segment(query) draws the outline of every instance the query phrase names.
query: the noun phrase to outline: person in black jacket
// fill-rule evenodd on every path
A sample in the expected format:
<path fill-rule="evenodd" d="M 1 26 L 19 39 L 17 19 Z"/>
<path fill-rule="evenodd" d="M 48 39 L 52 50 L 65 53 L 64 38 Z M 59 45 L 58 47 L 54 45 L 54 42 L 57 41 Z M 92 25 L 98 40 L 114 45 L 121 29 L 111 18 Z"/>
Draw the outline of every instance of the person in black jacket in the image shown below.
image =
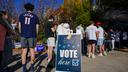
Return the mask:
<path fill-rule="evenodd" d="M 47 21 L 45 27 L 45 36 L 47 39 L 48 52 L 47 50 L 48 58 L 48 64 L 52 59 L 53 49 L 55 46 L 55 32 L 57 27 L 54 23 L 54 17 L 52 16 L 50 16 Z"/>

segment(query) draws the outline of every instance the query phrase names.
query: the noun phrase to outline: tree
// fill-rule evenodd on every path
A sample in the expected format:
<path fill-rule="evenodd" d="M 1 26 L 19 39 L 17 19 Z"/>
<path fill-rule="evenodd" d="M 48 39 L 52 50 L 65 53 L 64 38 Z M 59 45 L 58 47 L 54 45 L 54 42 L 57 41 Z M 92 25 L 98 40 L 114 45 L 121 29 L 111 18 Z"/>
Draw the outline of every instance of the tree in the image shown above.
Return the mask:
<path fill-rule="evenodd" d="M 80 24 L 81 24 L 85 27 L 88 25 L 91 18 L 90 15 L 90 7 L 91 9 L 90 5 L 91 7 L 90 2 L 89 0 L 82 0 L 82 2 L 79 1 L 81 0 L 77 1 L 76 2 L 74 5 L 73 9 L 72 13 L 73 11 L 72 15 L 72 19 L 75 25 L 75 27 L 79 25 Z"/>
<path fill-rule="evenodd" d="M 88 25 L 91 18 L 90 15 L 90 9 L 91 7 L 90 0 L 64 0 L 64 13 L 65 15 L 63 16 L 67 16 L 64 18 L 67 18 L 68 21 L 69 19 L 71 27 L 74 29 L 76 28 L 76 25 L 77 27 L 80 23 L 81 24 L 85 27 Z"/>
<path fill-rule="evenodd" d="M 102 21 L 105 23 L 105 28 L 107 29 L 111 27 L 115 29 L 119 29 L 120 30 L 126 28 L 124 27 L 128 27 L 128 8 L 127 4 L 128 6 L 128 1 L 124 0 L 97 0 L 97 8 L 95 12 L 95 19 Z"/>
<path fill-rule="evenodd" d="M 10 17 L 11 15 L 11 18 L 14 14 L 15 12 L 14 8 L 15 9 L 13 0 L 0 0 L 0 9 L 3 10 L 7 11 Z"/>
<path fill-rule="evenodd" d="M 90 1 L 88 0 L 83 0 L 82 3 L 82 5 L 80 7 L 77 5 L 75 5 L 79 7 L 75 7 L 78 8 L 75 10 L 79 12 L 78 13 L 76 17 L 76 20 L 77 24 L 83 24 L 84 27 L 88 25 L 91 18 L 90 15 L 90 7 L 91 9 Z"/>

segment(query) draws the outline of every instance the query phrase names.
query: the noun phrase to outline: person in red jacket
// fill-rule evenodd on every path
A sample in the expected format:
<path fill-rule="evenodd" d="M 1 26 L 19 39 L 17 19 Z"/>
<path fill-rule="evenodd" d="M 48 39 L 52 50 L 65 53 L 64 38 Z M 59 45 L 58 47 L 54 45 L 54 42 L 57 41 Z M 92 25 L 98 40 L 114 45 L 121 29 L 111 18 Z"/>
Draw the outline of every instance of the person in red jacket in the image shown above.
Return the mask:
<path fill-rule="evenodd" d="M 3 54 L 2 56 L 4 50 L 4 46 L 5 40 L 7 29 L 8 29 L 6 19 L 7 21 L 8 16 L 6 12 L 4 11 L 0 11 L 0 64 L 1 66 L 2 58 Z"/>

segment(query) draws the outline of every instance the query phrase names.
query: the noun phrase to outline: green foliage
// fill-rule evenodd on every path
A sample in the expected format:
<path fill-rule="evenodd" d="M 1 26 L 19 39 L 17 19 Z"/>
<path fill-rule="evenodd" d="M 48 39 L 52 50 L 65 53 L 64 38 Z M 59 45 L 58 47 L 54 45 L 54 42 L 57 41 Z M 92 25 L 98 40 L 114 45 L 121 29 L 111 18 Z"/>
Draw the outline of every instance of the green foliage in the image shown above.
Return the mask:
<path fill-rule="evenodd" d="M 82 26 L 86 27 L 89 23 L 91 17 L 90 14 L 90 4 L 89 0 L 83 0 L 82 5 L 80 6 L 74 6 L 74 13 L 73 17 L 74 15 L 73 19 L 76 26 L 79 26 L 77 25 L 82 24 Z M 75 18 L 75 19 L 74 20 L 74 18 Z"/>
<path fill-rule="evenodd" d="M 38 41 L 38 43 L 43 44 L 41 43 L 46 43 L 46 39 L 47 40 L 44 35 L 44 32 L 40 32 L 38 35 L 37 39 Z"/>
<path fill-rule="evenodd" d="M 76 17 L 76 21 L 77 25 L 82 24 L 82 26 L 86 27 L 89 23 L 90 17 L 90 16 L 89 12 L 83 12 L 82 14 L 78 14 Z"/>

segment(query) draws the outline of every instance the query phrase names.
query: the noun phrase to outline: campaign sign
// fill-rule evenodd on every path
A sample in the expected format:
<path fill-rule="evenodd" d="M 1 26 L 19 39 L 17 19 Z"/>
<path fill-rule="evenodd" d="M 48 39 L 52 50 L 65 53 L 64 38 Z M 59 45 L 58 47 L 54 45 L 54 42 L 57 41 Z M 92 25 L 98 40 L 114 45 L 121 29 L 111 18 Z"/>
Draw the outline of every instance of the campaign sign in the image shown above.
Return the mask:
<path fill-rule="evenodd" d="M 57 52 L 56 56 L 57 54 L 56 59 L 56 72 L 81 72 L 81 41 L 80 34 L 72 34 L 70 37 L 70 39 L 68 35 L 58 35 L 57 38 L 57 46 L 56 44 Z"/>
<path fill-rule="evenodd" d="M 36 53 L 37 52 L 41 52 L 45 51 L 45 45 L 39 44 L 37 44 L 35 48 Z"/>
<path fill-rule="evenodd" d="M 21 48 L 21 43 L 20 42 L 16 42 L 15 44 L 14 42 L 15 48 Z"/>

